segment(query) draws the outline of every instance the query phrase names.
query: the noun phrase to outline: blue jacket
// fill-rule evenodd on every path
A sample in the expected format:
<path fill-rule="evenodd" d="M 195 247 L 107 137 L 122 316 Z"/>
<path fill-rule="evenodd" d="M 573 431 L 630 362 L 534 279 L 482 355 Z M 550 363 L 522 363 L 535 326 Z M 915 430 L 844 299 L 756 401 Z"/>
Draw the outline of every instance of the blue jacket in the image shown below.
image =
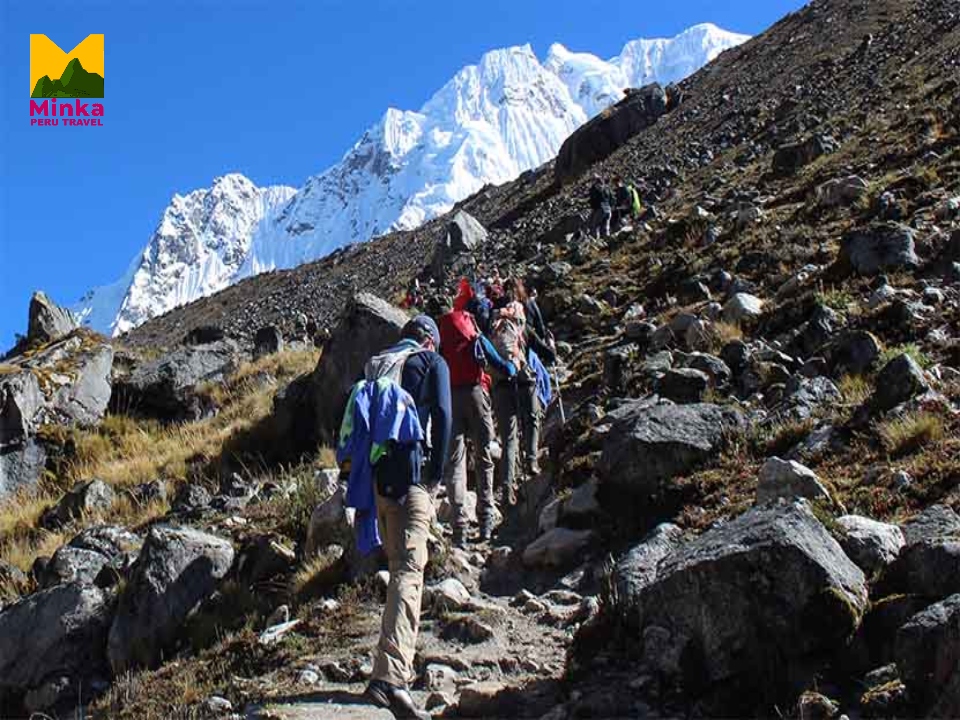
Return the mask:
<path fill-rule="evenodd" d="M 356 509 L 357 544 L 361 553 L 367 554 L 382 545 L 378 527 L 374 488 L 373 465 L 386 455 L 391 444 L 420 446 L 424 435 L 416 405 L 410 394 L 389 379 L 384 378 L 375 382 L 361 381 L 354 386 L 342 421 L 337 452 L 338 462 L 351 461 L 345 505 Z"/>
<path fill-rule="evenodd" d="M 546 409 L 549 405 L 552 398 L 551 379 L 549 373 L 537 354 L 533 349 L 528 349 L 528 363 L 536 374 L 536 391 L 542 408 Z"/>

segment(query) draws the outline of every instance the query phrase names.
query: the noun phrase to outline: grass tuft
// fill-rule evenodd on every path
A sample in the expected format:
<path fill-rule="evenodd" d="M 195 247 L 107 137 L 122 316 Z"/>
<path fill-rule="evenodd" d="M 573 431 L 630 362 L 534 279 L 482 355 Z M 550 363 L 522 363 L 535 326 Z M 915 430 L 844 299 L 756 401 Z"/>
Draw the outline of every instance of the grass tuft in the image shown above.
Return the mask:
<path fill-rule="evenodd" d="M 878 432 L 882 445 L 887 454 L 893 457 L 898 457 L 912 453 L 926 446 L 940 441 L 944 436 L 944 422 L 939 416 L 929 412 L 918 412 L 909 414 L 901 418 L 897 418 L 885 421 L 880 424 Z"/>

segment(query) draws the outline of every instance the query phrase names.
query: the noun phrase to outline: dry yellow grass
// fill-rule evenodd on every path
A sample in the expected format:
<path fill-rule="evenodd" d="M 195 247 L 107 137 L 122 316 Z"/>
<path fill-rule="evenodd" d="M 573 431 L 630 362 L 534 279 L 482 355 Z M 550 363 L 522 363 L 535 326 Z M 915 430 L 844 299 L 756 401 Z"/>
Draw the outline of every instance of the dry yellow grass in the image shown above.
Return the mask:
<path fill-rule="evenodd" d="M 120 415 L 107 416 L 98 428 L 90 430 L 75 429 L 63 431 L 48 428 L 46 432 L 68 438 L 75 449 L 75 458 L 45 492 L 21 494 L 0 504 L 0 558 L 27 571 L 36 557 L 50 554 L 84 526 L 102 520 L 129 526 L 139 525 L 166 513 L 169 508 L 166 503 L 136 504 L 124 490 L 134 485 L 158 479 L 185 479 L 192 461 L 215 458 L 230 437 L 251 427 L 269 414 L 277 386 L 313 369 L 318 359 L 318 351 L 300 350 L 273 355 L 243 365 L 223 383 L 205 389 L 219 404 L 220 412 L 214 417 L 198 422 L 164 426 L 154 421 L 135 419 Z M 118 490 L 118 500 L 107 518 L 83 518 L 55 533 L 37 529 L 37 522 L 44 509 L 59 498 L 59 489 L 90 478 L 100 478 Z"/>
<path fill-rule="evenodd" d="M 866 401 L 872 393 L 873 388 L 869 380 L 861 375 L 847 374 L 840 379 L 838 388 L 842 395 L 844 402 L 849 405 L 859 405 Z"/>
<path fill-rule="evenodd" d="M 885 451 L 890 455 L 895 457 L 911 453 L 927 445 L 940 441 L 944 436 L 944 421 L 938 416 L 929 412 L 919 412 L 883 422 L 879 427 L 878 432 Z"/>

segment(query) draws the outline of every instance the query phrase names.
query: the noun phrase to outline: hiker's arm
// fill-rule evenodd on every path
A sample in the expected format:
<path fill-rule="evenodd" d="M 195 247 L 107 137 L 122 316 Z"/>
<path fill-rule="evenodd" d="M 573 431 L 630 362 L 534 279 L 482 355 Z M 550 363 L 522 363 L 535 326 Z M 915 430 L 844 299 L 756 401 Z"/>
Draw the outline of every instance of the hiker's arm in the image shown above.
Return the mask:
<path fill-rule="evenodd" d="M 513 377 L 516 373 L 516 368 L 513 363 L 505 359 L 500 355 L 491 341 L 486 336 L 481 334 L 479 337 L 481 342 L 486 359 L 494 368 L 498 372 L 509 377 Z"/>
<path fill-rule="evenodd" d="M 553 365 L 556 361 L 556 354 L 549 344 L 545 341 L 528 325 L 525 331 L 527 344 L 541 359 L 546 365 Z"/>
<path fill-rule="evenodd" d="M 452 431 L 452 411 L 449 370 L 445 361 L 441 359 L 433 367 L 430 373 L 431 390 L 434 403 L 431 414 L 431 444 L 432 450 L 427 484 L 431 487 L 436 487 L 443 479 L 445 464 L 448 458 L 450 438 Z"/>

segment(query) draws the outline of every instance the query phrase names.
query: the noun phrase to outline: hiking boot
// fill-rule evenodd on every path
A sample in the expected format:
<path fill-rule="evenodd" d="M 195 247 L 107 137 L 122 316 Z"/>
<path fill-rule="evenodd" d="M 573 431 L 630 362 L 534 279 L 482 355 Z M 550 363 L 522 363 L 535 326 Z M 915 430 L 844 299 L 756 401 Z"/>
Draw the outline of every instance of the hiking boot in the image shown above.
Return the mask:
<path fill-rule="evenodd" d="M 389 709 L 396 718 L 412 718 L 416 720 L 431 720 L 431 715 L 427 712 L 417 708 L 409 692 L 404 688 L 395 686 L 382 680 L 371 680 L 365 692 L 366 697 L 374 704 L 383 708 Z"/>
<path fill-rule="evenodd" d="M 530 477 L 535 477 L 539 476 L 542 471 L 537 459 L 533 458 L 528 460 L 526 464 L 527 466 L 527 472 Z"/>

